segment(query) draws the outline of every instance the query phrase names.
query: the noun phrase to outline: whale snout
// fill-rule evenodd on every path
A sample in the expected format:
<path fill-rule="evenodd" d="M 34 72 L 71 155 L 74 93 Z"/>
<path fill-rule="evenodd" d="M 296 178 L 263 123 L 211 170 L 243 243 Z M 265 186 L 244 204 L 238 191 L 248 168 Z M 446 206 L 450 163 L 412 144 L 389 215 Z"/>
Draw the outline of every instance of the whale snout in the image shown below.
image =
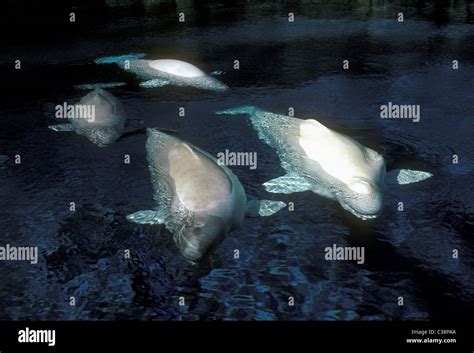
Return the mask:
<path fill-rule="evenodd" d="M 348 191 L 339 193 L 338 199 L 343 208 L 347 210 L 356 216 L 362 219 L 370 219 L 375 218 L 381 213 L 383 202 L 382 191 L 379 186 L 367 181 L 360 180 L 350 186 Z"/>
<path fill-rule="evenodd" d="M 363 219 L 363 220 L 376 218 L 381 212 L 382 208 L 382 198 L 375 196 L 376 197 L 370 196 L 360 197 L 361 196 L 341 201 L 340 202 L 343 208 L 347 210 L 359 218 Z"/>
<path fill-rule="evenodd" d="M 229 86 L 228 86 L 222 82 L 214 78 L 209 76 L 205 76 L 203 79 L 202 83 L 200 83 L 201 86 L 201 84 L 206 88 L 210 90 L 220 92 L 229 90 Z"/>
<path fill-rule="evenodd" d="M 189 260 L 193 261 L 197 261 L 211 252 L 224 240 L 227 230 L 223 221 L 218 217 L 205 215 L 196 217 L 191 225 L 184 226 L 177 236 L 176 241 L 178 247 L 182 255 Z"/>
<path fill-rule="evenodd" d="M 381 212 L 382 208 L 382 197 L 375 195 L 371 195 L 371 196 L 357 201 L 356 206 L 355 204 L 354 209 L 361 219 L 365 219 L 374 218 L 378 216 Z"/>
<path fill-rule="evenodd" d="M 230 87 L 225 84 L 221 82 L 217 81 L 216 86 L 216 90 L 219 91 L 225 91 L 229 89 L 229 88 Z"/>

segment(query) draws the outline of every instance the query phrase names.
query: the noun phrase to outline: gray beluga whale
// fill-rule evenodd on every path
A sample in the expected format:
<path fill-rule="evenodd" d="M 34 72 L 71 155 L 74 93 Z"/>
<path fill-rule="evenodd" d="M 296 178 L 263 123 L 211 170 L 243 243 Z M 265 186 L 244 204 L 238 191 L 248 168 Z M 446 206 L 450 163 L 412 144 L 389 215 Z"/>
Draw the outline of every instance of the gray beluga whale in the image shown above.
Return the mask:
<path fill-rule="evenodd" d="M 140 224 L 163 224 L 173 235 L 174 240 L 183 256 L 192 261 L 197 261 L 217 247 L 223 240 L 228 233 L 240 227 L 244 220 L 245 216 L 268 216 L 281 210 L 286 204 L 280 201 L 263 200 L 247 202 L 247 195 L 237 176 L 225 166 L 218 163 L 217 159 L 208 153 L 191 144 L 157 129 L 147 129 L 147 140 L 146 145 L 147 157 L 154 193 L 154 198 L 157 204 L 155 209 L 136 212 L 127 216 L 128 220 Z"/>
<path fill-rule="evenodd" d="M 115 63 L 121 68 L 126 71 L 132 72 L 145 81 L 141 82 L 140 86 L 147 88 L 161 87 L 166 85 L 183 86 L 188 86 L 206 90 L 219 91 L 224 91 L 228 89 L 228 86 L 211 76 L 207 74 L 197 67 L 184 61 L 173 59 L 166 59 L 150 60 L 142 59 L 145 54 L 128 54 L 128 55 L 104 57 L 94 60 L 98 64 L 104 64 Z"/>
<path fill-rule="evenodd" d="M 286 171 L 286 175 L 269 181 L 263 184 L 268 192 L 289 194 L 296 192 L 311 191 L 322 196 L 338 201 L 343 208 L 362 219 L 376 218 L 382 210 L 383 192 L 386 183 L 408 184 L 424 180 L 432 176 L 432 173 L 406 169 L 388 171 L 386 179 L 386 168 L 383 156 L 371 149 L 366 147 L 349 137 L 328 128 L 314 119 L 305 120 L 267 112 L 252 106 L 242 106 L 221 111 L 216 114 L 249 114 L 251 123 L 258 133 L 259 138 L 276 150 L 282 166 Z"/>
<path fill-rule="evenodd" d="M 126 117 L 125 112 L 120 101 L 108 92 L 100 88 L 96 88 L 94 91 L 90 92 L 86 95 L 75 105 L 69 106 L 66 110 L 71 110 L 71 114 L 67 114 L 65 117 L 69 118 L 69 123 L 53 125 L 48 127 L 55 131 L 71 131 L 86 137 L 90 141 L 100 147 L 104 147 L 113 143 L 120 138 L 124 129 Z"/>

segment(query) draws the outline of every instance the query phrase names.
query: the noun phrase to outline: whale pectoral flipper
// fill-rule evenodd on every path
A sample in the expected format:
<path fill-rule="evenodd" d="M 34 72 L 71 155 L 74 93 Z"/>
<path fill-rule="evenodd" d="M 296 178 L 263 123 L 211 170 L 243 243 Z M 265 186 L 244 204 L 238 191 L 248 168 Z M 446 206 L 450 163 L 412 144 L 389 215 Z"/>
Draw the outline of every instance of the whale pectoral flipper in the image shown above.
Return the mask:
<path fill-rule="evenodd" d="M 171 83 L 169 80 L 165 79 L 155 78 L 157 79 L 153 79 L 142 82 L 139 85 L 142 87 L 147 88 L 151 88 L 162 87 Z"/>
<path fill-rule="evenodd" d="M 270 216 L 276 213 L 285 207 L 287 204 L 281 201 L 265 200 L 252 200 L 247 203 L 246 208 L 246 216 L 251 217 L 259 217 L 257 216 L 263 217 Z"/>
<path fill-rule="evenodd" d="M 386 184 L 395 184 L 404 185 L 419 182 L 427 179 L 433 176 L 433 174 L 428 172 L 414 170 L 406 169 L 395 169 L 387 172 L 386 177 Z"/>
<path fill-rule="evenodd" d="M 310 190 L 312 186 L 306 178 L 301 177 L 297 175 L 291 175 L 287 174 L 287 175 L 273 179 L 264 183 L 263 185 L 267 192 L 289 194 L 298 192 L 302 192 Z"/>
<path fill-rule="evenodd" d="M 74 128 L 72 124 L 55 124 L 57 125 L 52 125 L 48 126 L 48 128 L 54 131 L 61 132 L 65 132 L 74 131 Z"/>
<path fill-rule="evenodd" d="M 127 220 L 139 224 L 164 224 L 165 222 L 164 216 L 162 212 L 159 211 L 161 210 L 142 210 L 144 211 L 139 211 L 132 214 L 126 216 Z"/>

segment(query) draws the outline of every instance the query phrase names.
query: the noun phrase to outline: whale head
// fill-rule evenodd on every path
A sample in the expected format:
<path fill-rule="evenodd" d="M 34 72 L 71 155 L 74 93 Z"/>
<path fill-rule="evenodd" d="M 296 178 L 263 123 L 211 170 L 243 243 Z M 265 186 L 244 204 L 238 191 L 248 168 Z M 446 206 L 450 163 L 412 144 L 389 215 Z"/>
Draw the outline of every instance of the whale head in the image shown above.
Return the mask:
<path fill-rule="evenodd" d="M 343 208 L 350 212 L 357 217 L 364 220 L 376 218 L 380 214 L 383 204 L 383 193 L 385 185 L 386 166 L 383 156 L 368 148 L 363 148 L 364 155 L 363 163 L 358 166 L 360 167 L 355 169 L 354 173 L 344 180 L 344 186 L 335 193 L 337 199 Z"/>
<path fill-rule="evenodd" d="M 182 255 L 189 260 L 193 261 L 197 261 L 215 249 L 224 239 L 227 232 L 227 228 L 221 218 L 215 216 L 204 214 L 195 214 L 192 223 L 183 227 L 176 236 L 176 243 Z"/>
<path fill-rule="evenodd" d="M 229 90 L 229 86 L 221 82 L 215 78 L 207 75 L 206 76 L 200 77 L 196 79 L 195 78 L 195 82 L 193 82 L 195 87 L 202 88 L 206 89 L 210 91 L 221 92 Z"/>
<path fill-rule="evenodd" d="M 72 124 L 77 134 L 87 137 L 93 143 L 100 147 L 104 147 L 113 144 L 121 135 L 125 125 L 125 112 L 120 101 L 108 92 L 102 89 L 98 88 L 84 96 L 76 106 L 79 112 L 88 119 L 80 118 L 72 119 Z M 83 111 L 89 112 L 89 114 L 82 113 Z"/>
<path fill-rule="evenodd" d="M 383 177 L 378 179 L 371 180 L 361 177 L 353 177 L 345 190 L 336 193 L 337 198 L 343 208 L 360 218 L 364 220 L 375 218 L 380 214 L 383 202 L 383 184 L 379 181 L 383 181 Z"/>

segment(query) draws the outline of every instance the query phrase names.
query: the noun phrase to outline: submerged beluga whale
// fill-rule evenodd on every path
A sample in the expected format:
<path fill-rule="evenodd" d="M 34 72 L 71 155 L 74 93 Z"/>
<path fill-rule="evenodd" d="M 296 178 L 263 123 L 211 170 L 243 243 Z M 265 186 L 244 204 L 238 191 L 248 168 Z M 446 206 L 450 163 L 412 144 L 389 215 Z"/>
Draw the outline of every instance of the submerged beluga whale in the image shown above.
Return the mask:
<path fill-rule="evenodd" d="M 90 92 L 86 95 L 75 105 L 71 105 L 71 114 L 68 113 L 69 123 L 52 125 L 48 127 L 55 131 L 70 131 L 86 137 L 90 141 L 100 147 L 104 147 L 113 143 L 121 137 L 124 128 L 126 117 L 123 107 L 120 101 L 108 92 L 97 87 L 94 91 Z"/>
<path fill-rule="evenodd" d="M 228 233 L 240 227 L 244 220 L 245 216 L 268 216 L 287 206 L 282 201 L 263 200 L 247 202 L 247 195 L 237 176 L 233 174 L 231 170 L 219 163 L 215 157 L 193 145 L 174 136 L 165 133 L 157 129 L 147 129 L 147 140 L 146 144 L 147 158 L 157 207 L 151 210 L 139 211 L 127 216 L 127 220 L 140 224 L 162 224 L 172 233 L 175 242 L 184 257 L 192 261 L 197 261 L 217 247 L 223 240 Z"/>
<path fill-rule="evenodd" d="M 207 74 L 197 67 L 184 61 L 173 59 L 165 59 L 151 60 L 141 59 L 146 55 L 142 54 L 128 54 L 128 55 L 104 57 L 94 60 L 98 64 L 107 64 L 114 63 L 124 70 L 133 73 L 144 80 L 139 85 L 146 88 L 162 87 L 166 85 L 185 86 L 214 91 L 224 91 L 228 89 L 228 86 Z"/>
<path fill-rule="evenodd" d="M 406 169 L 394 170 L 386 174 L 386 168 L 383 156 L 373 150 L 362 145 L 353 139 L 326 127 L 316 120 L 312 119 L 305 120 L 264 111 L 254 106 L 242 106 L 221 111 L 216 114 L 247 114 L 260 139 L 276 150 L 281 162 L 282 167 L 286 170 L 287 174 L 267 182 L 263 184 L 268 192 L 289 194 L 297 192 L 311 191 L 322 196 L 338 201 L 343 208 L 361 219 L 367 219 L 376 218 L 382 210 L 383 192 L 386 180 L 390 182 L 395 181 L 399 184 L 408 184 L 420 181 L 431 177 L 432 173 Z"/>

